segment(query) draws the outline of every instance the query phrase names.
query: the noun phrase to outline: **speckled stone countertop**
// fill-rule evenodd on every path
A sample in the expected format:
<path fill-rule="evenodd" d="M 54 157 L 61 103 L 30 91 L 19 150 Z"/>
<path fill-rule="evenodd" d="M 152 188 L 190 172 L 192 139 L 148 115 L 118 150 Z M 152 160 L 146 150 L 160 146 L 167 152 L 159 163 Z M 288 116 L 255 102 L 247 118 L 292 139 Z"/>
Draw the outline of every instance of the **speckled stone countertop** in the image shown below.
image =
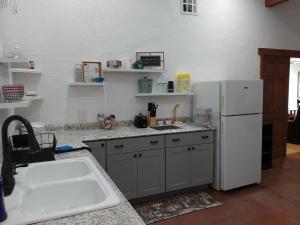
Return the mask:
<path fill-rule="evenodd" d="M 112 139 L 125 138 L 147 136 L 154 135 L 169 134 L 187 132 L 202 131 L 213 130 L 213 129 L 195 126 L 191 124 L 180 124 L 176 125 L 181 129 L 176 129 L 160 131 L 153 129 L 149 127 L 140 129 L 133 126 L 120 126 L 114 129 L 110 130 L 98 129 L 64 130 L 56 130 L 50 131 L 55 133 L 57 138 L 57 146 L 66 145 L 82 145 L 82 141 L 110 140 Z"/>
<path fill-rule="evenodd" d="M 85 150 L 80 151 L 67 153 L 56 155 L 56 160 L 65 159 L 83 157 L 89 156 L 95 163 L 95 164 L 100 171 L 116 193 L 121 199 L 121 203 L 117 206 L 105 209 L 95 211 L 87 213 L 79 214 L 78 215 L 51 220 L 39 223 L 36 223 L 36 225 L 68 225 L 72 224 L 77 225 L 75 224 L 82 225 L 146 225 L 130 204 L 122 194 L 113 182 L 102 168 L 94 158 L 89 152 Z"/>

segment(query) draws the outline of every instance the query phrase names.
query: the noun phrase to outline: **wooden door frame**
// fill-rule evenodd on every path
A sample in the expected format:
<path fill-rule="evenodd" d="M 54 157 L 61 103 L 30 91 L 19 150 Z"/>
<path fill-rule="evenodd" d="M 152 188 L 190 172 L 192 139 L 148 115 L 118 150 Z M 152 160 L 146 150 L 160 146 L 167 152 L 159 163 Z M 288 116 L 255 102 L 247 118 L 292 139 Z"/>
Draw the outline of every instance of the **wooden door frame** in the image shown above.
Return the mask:
<path fill-rule="evenodd" d="M 261 55 L 268 55 L 283 56 L 287 56 L 291 58 L 300 58 L 300 50 L 294 50 L 278 49 L 261 48 L 258 49 L 258 54 Z"/>
<path fill-rule="evenodd" d="M 264 73 L 264 56 L 272 56 L 287 57 L 291 59 L 292 58 L 300 58 L 300 51 L 298 50 L 277 49 L 262 48 L 260 48 L 258 49 L 258 53 L 261 57 L 260 66 L 260 78 L 263 79 L 267 79 L 267 75 L 265 74 Z M 289 80 L 289 73 L 287 78 L 286 75 L 282 76 L 282 78 L 286 78 Z M 285 151 L 283 155 L 281 156 L 285 157 L 286 153 L 286 148 Z M 285 65 L 289 67 L 290 67 L 290 60 L 288 61 L 289 65 Z M 288 98 L 286 101 L 288 102 Z M 288 121 L 288 116 L 287 119 Z M 287 120 L 287 122 L 286 125 L 288 122 Z M 289 88 L 288 86 L 287 88 Z M 288 85 L 289 87 L 289 84 Z M 287 127 L 286 128 L 287 130 Z"/>

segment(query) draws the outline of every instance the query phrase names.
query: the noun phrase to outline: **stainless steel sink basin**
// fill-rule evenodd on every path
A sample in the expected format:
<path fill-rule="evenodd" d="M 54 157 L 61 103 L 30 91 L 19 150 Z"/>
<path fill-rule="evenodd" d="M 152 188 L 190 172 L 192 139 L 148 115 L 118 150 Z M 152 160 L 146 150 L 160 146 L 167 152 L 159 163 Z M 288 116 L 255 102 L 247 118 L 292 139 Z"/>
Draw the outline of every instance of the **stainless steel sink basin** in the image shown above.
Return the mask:
<path fill-rule="evenodd" d="M 180 127 L 173 125 L 165 125 L 161 126 L 154 126 L 150 128 L 161 131 L 175 129 L 180 129 Z"/>

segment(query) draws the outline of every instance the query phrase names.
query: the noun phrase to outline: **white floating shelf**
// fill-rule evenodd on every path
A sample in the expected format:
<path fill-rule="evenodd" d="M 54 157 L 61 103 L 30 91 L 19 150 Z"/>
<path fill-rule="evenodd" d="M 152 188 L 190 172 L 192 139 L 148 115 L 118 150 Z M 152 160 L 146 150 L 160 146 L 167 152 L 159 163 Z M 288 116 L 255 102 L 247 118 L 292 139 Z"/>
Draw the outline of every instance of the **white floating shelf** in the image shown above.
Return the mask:
<path fill-rule="evenodd" d="M 195 94 L 193 93 L 178 93 L 174 92 L 176 93 L 140 93 L 135 96 L 138 97 L 153 97 L 168 96 L 192 96 Z"/>
<path fill-rule="evenodd" d="M 159 74 L 167 72 L 167 70 L 155 69 L 116 69 L 106 68 L 105 70 L 104 68 L 104 73 L 148 73 Z"/>
<path fill-rule="evenodd" d="M 40 96 L 36 96 L 28 97 L 30 96 L 25 96 L 23 99 L 23 100 L 16 102 L 0 102 L 0 109 L 6 109 L 21 108 L 25 108 L 30 106 L 31 102 L 36 100 L 40 100 L 43 98 Z"/>
<path fill-rule="evenodd" d="M 24 108 L 28 107 L 31 103 L 31 101 L 23 100 L 22 101 L 14 102 L 0 102 L 0 109 L 7 109 L 20 108 Z"/>
<path fill-rule="evenodd" d="M 27 59 L 12 58 L 0 58 L 0 63 L 27 63 L 29 62 L 25 60 Z"/>
<path fill-rule="evenodd" d="M 69 82 L 69 86 L 103 86 L 106 84 L 104 83 L 90 82 Z"/>
<path fill-rule="evenodd" d="M 20 73 L 31 74 L 41 74 L 41 72 L 39 70 L 35 69 L 31 69 L 15 68 L 11 68 L 10 70 L 11 72 L 16 74 Z"/>
<path fill-rule="evenodd" d="M 23 99 L 23 100 L 28 101 L 42 100 L 44 98 L 41 96 L 25 96 Z"/>

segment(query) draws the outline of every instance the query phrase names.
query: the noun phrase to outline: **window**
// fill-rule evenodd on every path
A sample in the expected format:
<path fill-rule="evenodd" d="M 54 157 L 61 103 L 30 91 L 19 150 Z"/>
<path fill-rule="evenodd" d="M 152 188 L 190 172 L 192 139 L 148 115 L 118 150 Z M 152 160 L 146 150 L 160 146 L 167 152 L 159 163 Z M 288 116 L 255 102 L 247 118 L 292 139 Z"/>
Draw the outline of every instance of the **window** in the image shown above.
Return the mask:
<path fill-rule="evenodd" d="M 193 15 L 197 15 L 197 0 L 181 0 L 181 14 Z"/>

